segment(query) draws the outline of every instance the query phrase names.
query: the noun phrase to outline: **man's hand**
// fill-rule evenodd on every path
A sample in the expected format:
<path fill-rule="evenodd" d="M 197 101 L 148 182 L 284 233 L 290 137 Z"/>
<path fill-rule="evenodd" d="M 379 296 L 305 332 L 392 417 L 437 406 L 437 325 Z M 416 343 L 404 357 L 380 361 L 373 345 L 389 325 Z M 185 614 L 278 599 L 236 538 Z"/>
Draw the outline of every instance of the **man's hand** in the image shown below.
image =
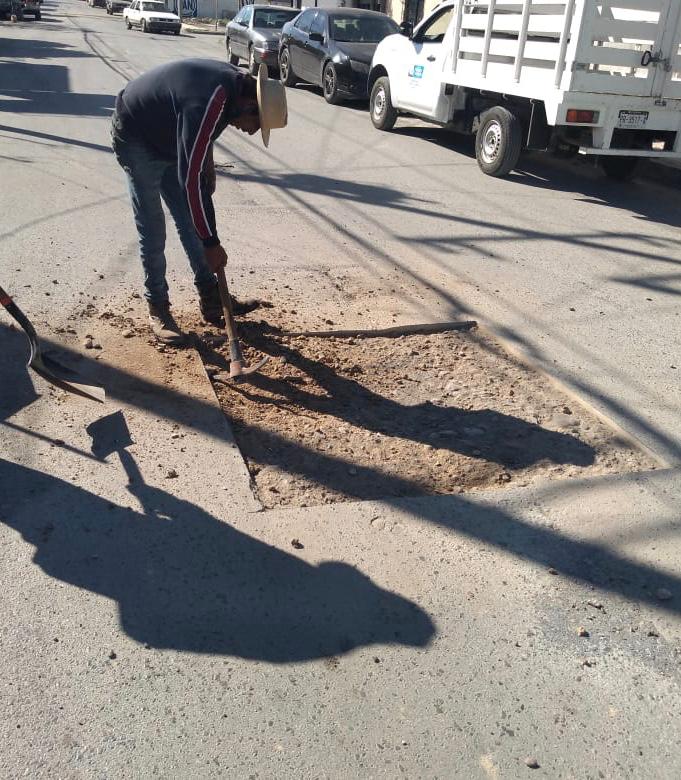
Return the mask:
<path fill-rule="evenodd" d="M 222 246 L 218 244 L 219 245 L 208 247 L 204 247 L 204 251 L 207 263 L 210 269 L 213 273 L 217 273 L 219 269 L 225 267 L 227 262 L 228 257 L 226 252 Z"/>

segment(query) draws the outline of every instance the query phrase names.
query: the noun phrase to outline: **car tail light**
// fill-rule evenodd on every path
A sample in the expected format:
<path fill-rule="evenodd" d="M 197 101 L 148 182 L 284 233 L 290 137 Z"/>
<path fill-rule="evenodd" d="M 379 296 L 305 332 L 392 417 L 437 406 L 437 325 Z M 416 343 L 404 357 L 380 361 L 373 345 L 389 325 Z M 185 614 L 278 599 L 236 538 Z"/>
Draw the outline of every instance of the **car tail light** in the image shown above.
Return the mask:
<path fill-rule="evenodd" d="M 598 121 L 599 114 L 598 111 L 577 109 L 569 109 L 567 112 L 566 119 L 568 123 L 593 124 Z"/>

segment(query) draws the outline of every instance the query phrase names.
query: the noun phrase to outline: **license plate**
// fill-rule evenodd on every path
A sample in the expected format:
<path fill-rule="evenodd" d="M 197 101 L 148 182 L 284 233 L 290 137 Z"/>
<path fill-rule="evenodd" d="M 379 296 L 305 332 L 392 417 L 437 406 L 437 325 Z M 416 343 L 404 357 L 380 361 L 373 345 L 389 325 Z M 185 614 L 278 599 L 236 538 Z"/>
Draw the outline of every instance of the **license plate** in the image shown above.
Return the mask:
<path fill-rule="evenodd" d="M 619 111 L 618 124 L 620 128 L 634 129 L 645 128 L 649 117 L 649 112 L 645 111 L 636 111 L 622 110 Z"/>

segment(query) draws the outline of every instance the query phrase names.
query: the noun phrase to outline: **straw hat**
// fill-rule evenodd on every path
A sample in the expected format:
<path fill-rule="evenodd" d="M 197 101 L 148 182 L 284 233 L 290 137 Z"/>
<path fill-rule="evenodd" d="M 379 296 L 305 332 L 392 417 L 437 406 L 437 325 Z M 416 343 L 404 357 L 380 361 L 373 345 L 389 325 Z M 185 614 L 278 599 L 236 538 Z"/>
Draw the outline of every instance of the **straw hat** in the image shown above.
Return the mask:
<path fill-rule="evenodd" d="M 257 80 L 257 99 L 259 111 L 262 139 L 265 146 L 269 145 L 270 130 L 286 127 L 288 118 L 287 109 L 287 102 L 285 88 L 279 81 L 268 78 L 268 67 L 262 63 L 259 68 Z"/>

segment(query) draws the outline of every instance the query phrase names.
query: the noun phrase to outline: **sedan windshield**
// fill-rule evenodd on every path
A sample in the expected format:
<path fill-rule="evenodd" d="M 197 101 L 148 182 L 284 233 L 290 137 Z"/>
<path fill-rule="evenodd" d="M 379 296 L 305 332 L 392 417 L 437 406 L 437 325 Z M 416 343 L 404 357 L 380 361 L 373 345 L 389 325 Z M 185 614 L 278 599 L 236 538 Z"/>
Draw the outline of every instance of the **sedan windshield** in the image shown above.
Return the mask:
<path fill-rule="evenodd" d="M 158 0 L 148 0 L 150 1 L 143 2 L 141 10 L 144 11 L 163 12 L 167 11 L 165 3 Z"/>
<path fill-rule="evenodd" d="M 387 17 L 383 18 L 379 16 L 356 16 L 344 15 L 330 17 L 330 32 L 333 39 L 338 42 L 377 43 L 387 36 L 399 32 L 399 27 L 393 20 Z"/>
<path fill-rule="evenodd" d="M 300 13 L 299 9 L 286 10 L 284 9 L 256 9 L 253 24 L 254 28 L 275 29 L 281 29 L 285 23 L 293 19 Z"/>

